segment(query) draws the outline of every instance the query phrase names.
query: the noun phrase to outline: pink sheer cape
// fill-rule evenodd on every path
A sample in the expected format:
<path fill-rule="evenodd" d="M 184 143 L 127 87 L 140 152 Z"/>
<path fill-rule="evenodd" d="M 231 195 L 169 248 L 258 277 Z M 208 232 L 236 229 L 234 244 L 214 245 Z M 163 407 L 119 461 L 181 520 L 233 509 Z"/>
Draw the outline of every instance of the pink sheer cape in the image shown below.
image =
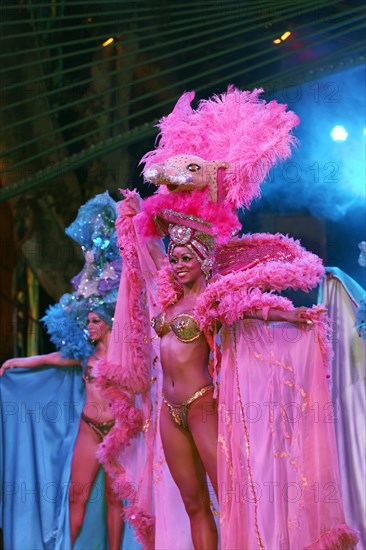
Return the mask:
<path fill-rule="evenodd" d="M 314 316 L 313 329 L 308 331 L 284 324 L 235 319 L 222 330 L 222 366 L 220 375 L 218 460 L 221 548 L 229 550 L 248 548 L 279 548 L 343 549 L 352 548 L 358 538 L 345 523 L 340 493 L 332 411 L 326 377 L 328 350 L 324 324 Z M 177 489 L 166 465 L 159 434 L 159 413 L 161 405 L 162 376 L 159 355 L 159 343 L 149 327 L 149 318 L 161 309 L 156 296 L 157 272 L 145 242 L 139 238 L 137 216 L 133 223 L 131 219 L 122 220 L 119 228 L 124 260 L 119 299 L 114 322 L 112 343 L 107 362 L 100 366 L 99 381 L 108 396 L 113 396 L 117 425 L 105 439 L 99 453 L 100 459 L 116 480 L 116 489 L 121 498 L 128 498 L 130 503 L 125 512 L 125 517 L 135 528 L 137 538 L 145 547 L 170 550 L 192 548 L 188 518 Z M 261 297 L 276 296 L 261 291 L 252 307 L 258 307 Z M 278 297 L 278 307 L 289 309 L 291 304 Z M 175 294 L 165 277 L 168 296 Z M 207 312 L 213 313 L 207 298 Z M 203 312 L 200 323 L 205 324 Z"/>
<path fill-rule="evenodd" d="M 315 322 L 311 330 L 284 323 L 266 324 L 260 321 L 246 320 L 227 327 L 222 334 L 222 365 L 220 381 L 218 462 L 221 539 L 222 548 L 237 550 L 245 548 L 316 549 L 352 548 L 356 540 L 355 534 L 345 523 L 339 483 L 337 453 L 334 430 L 335 412 L 329 397 L 325 356 L 320 345 L 325 336 L 321 323 Z"/>

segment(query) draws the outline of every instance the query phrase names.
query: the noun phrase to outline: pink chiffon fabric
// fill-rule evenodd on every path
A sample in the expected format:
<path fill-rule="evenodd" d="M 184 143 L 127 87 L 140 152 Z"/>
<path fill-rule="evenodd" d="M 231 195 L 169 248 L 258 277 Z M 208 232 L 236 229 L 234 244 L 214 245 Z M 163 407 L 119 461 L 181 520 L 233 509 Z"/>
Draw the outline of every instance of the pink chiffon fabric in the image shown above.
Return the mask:
<path fill-rule="evenodd" d="M 345 524 L 340 489 L 334 426 L 336 418 L 329 395 L 325 361 L 319 341 L 325 336 L 317 323 L 309 330 L 285 323 L 266 323 L 247 319 L 226 328 L 222 334 L 222 366 L 220 380 L 218 460 L 220 516 L 222 549 L 260 548 L 283 549 L 318 548 L 324 549 L 352 548 L 355 541 L 354 534 Z"/>
<path fill-rule="evenodd" d="M 221 330 L 222 364 L 219 380 L 219 437 L 218 441 L 219 517 L 221 548 L 227 550 L 263 548 L 274 549 L 345 549 L 353 547 L 357 539 L 351 529 L 345 525 L 339 486 L 337 457 L 334 434 L 334 416 L 327 385 L 327 349 L 323 323 L 314 322 L 312 330 L 306 330 L 282 323 L 267 324 L 261 321 L 239 320 Z M 146 244 L 140 237 L 137 218 L 126 222 L 122 230 L 129 236 L 124 241 L 122 278 L 111 346 L 107 363 L 99 369 L 99 382 L 107 394 L 116 396 L 115 406 L 116 426 L 105 439 L 99 453 L 100 459 L 116 480 L 116 488 L 120 496 L 130 500 L 124 516 L 134 526 L 137 539 L 147 548 L 162 550 L 187 550 L 192 548 L 189 523 L 178 489 L 172 479 L 164 457 L 159 431 L 159 416 L 162 399 L 162 374 L 159 355 L 159 341 L 147 324 L 150 318 L 160 310 L 156 295 L 157 271 Z M 147 369 L 150 379 L 142 383 Z M 139 346 L 141 353 L 137 354 L 134 347 Z"/>

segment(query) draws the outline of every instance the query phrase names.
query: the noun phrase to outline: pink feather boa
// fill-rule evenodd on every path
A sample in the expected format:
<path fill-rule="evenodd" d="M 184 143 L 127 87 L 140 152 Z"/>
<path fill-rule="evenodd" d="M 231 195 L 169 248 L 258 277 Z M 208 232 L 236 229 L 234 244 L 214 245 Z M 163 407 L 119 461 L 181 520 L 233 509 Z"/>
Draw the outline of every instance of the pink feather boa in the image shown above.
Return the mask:
<path fill-rule="evenodd" d="M 319 539 L 311 545 L 306 547 L 304 550 L 339 550 L 350 549 L 354 548 L 358 541 L 358 537 L 355 531 L 345 524 L 341 524 L 320 536 Z"/>
<path fill-rule="evenodd" d="M 267 242 L 271 236 L 272 243 L 279 239 L 284 240 L 294 255 L 294 260 L 290 262 L 281 260 L 264 262 L 245 270 L 225 275 L 209 285 L 197 302 L 197 313 L 201 328 L 206 328 L 212 323 L 213 319 L 217 319 L 223 324 L 230 324 L 243 317 L 243 312 L 257 308 L 265 308 L 274 307 L 282 309 L 291 309 L 289 300 L 269 293 L 275 291 L 280 292 L 288 288 L 299 289 L 306 291 L 316 286 L 324 274 L 324 270 L 320 258 L 302 248 L 298 242 L 286 237 L 278 235 L 270 236 L 260 234 L 249 236 L 250 241 L 256 238 L 257 242 Z"/>
<path fill-rule="evenodd" d="M 155 217 L 161 210 L 166 209 L 181 213 L 198 217 L 204 220 L 212 225 L 212 230 L 207 232 L 215 236 L 215 239 L 218 243 L 225 242 L 232 236 L 234 232 L 240 229 L 241 225 L 235 212 L 228 204 L 224 206 L 211 201 L 206 191 L 196 190 L 192 192 L 185 191 L 185 192 L 165 194 L 156 194 L 144 200 L 142 207 L 142 212 L 138 217 L 141 233 L 145 237 L 152 237 L 161 236 L 154 220 Z"/>
<path fill-rule="evenodd" d="M 175 279 L 171 265 L 167 258 L 164 264 L 159 271 L 159 275 L 157 283 L 157 296 L 158 302 L 163 310 L 169 306 L 175 303 L 182 297 L 183 291 L 181 284 Z"/>
<path fill-rule="evenodd" d="M 132 219 L 127 217 L 119 217 L 116 221 L 116 230 L 118 242 L 123 260 L 123 269 L 130 284 L 130 292 L 129 299 L 131 307 L 132 321 L 129 329 L 131 335 L 148 334 L 150 328 L 146 318 L 145 309 L 142 304 L 143 300 L 141 298 L 144 292 L 144 283 L 139 264 L 138 257 L 134 244 L 134 229 Z M 149 349 L 148 343 L 144 339 L 138 338 L 134 338 L 133 343 L 131 347 L 132 361 L 135 367 L 131 372 L 117 364 L 110 362 L 101 362 L 98 368 L 98 375 L 100 383 L 102 387 L 108 388 L 113 384 L 124 388 L 135 393 L 144 393 L 150 388 Z M 120 330 L 120 327 L 113 327 L 112 332 Z M 114 336 L 118 339 L 122 335 L 118 333 Z"/>
<path fill-rule="evenodd" d="M 142 411 L 134 406 L 134 394 L 143 394 L 149 390 L 151 385 L 150 370 L 150 353 L 148 343 L 142 338 L 136 338 L 131 347 L 133 369 L 126 369 L 109 361 L 100 361 L 96 367 L 97 384 L 101 389 L 104 396 L 110 403 L 115 420 L 115 424 L 98 448 L 97 457 L 114 480 L 114 488 L 119 499 L 131 499 L 132 503 L 124 508 L 123 516 L 134 525 L 137 540 L 146 548 L 154 548 L 154 518 L 134 504 L 134 495 L 131 495 L 132 480 L 127 479 L 122 465 L 119 460 L 119 455 L 142 430 L 144 421 Z M 133 223 L 131 218 L 119 217 L 116 223 L 118 242 L 123 260 L 123 268 L 129 283 L 130 294 L 129 299 L 131 310 L 131 334 L 149 334 L 149 327 L 143 302 L 144 285 L 137 254 L 134 244 Z"/>

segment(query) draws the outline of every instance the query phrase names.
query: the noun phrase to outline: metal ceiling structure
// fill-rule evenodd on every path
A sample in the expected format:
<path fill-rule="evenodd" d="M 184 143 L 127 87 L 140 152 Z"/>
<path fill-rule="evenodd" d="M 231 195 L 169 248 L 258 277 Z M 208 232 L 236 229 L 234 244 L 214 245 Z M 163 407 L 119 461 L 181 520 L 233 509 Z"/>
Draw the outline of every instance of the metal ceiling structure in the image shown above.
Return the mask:
<path fill-rule="evenodd" d="M 0 201 L 44 185 L 63 174 L 81 167 L 98 158 L 154 135 L 157 118 L 167 113 L 184 90 L 195 89 L 199 98 L 223 91 L 229 82 L 246 89 L 268 84 L 268 88 L 309 80 L 319 72 L 322 76 L 344 66 L 365 63 L 365 6 L 363 2 L 342 2 L 338 0 L 310 0 L 306 2 L 259 0 L 248 2 L 229 0 L 225 2 L 188 0 L 183 3 L 168 1 L 103 2 L 99 0 L 21 0 L 2 2 L 1 43 L 0 51 L 2 92 L 0 102 L 1 122 Z M 288 39 L 280 39 L 285 31 L 292 32 Z"/>

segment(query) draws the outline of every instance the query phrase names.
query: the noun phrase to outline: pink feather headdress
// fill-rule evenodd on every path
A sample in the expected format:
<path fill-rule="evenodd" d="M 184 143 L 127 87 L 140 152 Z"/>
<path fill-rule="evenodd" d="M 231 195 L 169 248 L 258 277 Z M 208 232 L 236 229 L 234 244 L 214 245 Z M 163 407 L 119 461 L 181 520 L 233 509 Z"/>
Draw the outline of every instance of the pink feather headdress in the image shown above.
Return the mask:
<path fill-rule="evenodd" d="M 139 224 L 141 228 L 141 234 L 146 237 L 162 236 L 156 221 L 161 211 L 168 210 L 200 218 L 209 224 L 211 228 L 208 233 L 215 237 L 216 242 L 226 242 L 242 227 L 235 212 L 228 204 L 226 209 L 222 205 L 212 202 L 204 191 L 196 190 L 191 193 L 187 191 L 175 194 L 171 193 L 167 194 L 156 194 L 143 201 L 142 206 L 142 212 L 139 216 Z"/>
<path fill-rule="evenodd" d="M 286 110 L 286 105 L 271 101 L 267 103 L 259 97 L 263 90 L 241 91 L 231 86 L 226 93 L 201 101 L 195 111 L 190 104 L 195 95 L 192 91 L 182 95 L 171 113 L 162 119 L 158 125 L 160 130 L 157 148 L 144 155 L 141 162 L 145 164 L 144 173 L 154 165 L 163 165 L 169 158 L 179 155 L 195 155 L 210 163 L 214 162 L 227 163 L 220 184 L 221 188 L 219 195 L 233 207 L 249 206 L 252 200 L 260 194 L 260 186 L 272 166 L 277 162 L 291 156 L 291 146 L 298 142 L 291 132 L 300 120 L 295 113 Z"/>

